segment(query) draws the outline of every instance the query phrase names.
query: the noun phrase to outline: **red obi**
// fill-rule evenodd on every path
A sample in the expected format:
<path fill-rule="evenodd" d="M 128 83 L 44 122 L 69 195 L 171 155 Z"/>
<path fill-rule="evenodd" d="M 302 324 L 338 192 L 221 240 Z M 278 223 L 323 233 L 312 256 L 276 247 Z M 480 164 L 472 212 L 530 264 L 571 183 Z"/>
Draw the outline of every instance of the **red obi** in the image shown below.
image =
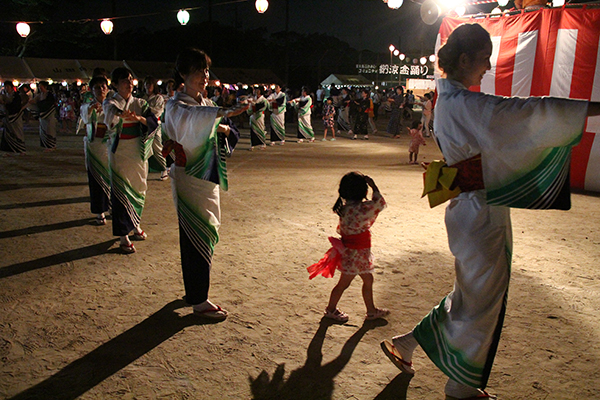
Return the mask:
<path fill-rule="evenodd" d="M 368 229 L 367 231 L 355 235 L 341 236 L 341 240 L 344 245 L 344 247 L 352 249 L 363 249 L 371 247 L 371 233 Z"/>
<path fill-rule="evenodd" d="M 307 268 L 309 275 L 309 279 L 313 279 L 316 275 L 321 275 L 326 278 L 330 278 L 334 276 L 335 271 L 341 264 L 343 251 L 347 248 L 352 249 L 367 249 L 371 247 L 371 234 L 369 230 L 355 235 L 342 236 L 341 240 L 333 237 L 329 237 L 332 246 L 321 260 Z"/>
<path fill-rule="evenodd" d="M 187 162 L 187 158 L 184 150 L 181 144 L 169 138 L 163 145 L 162 155 L 166 158 L 173 150 L 175 154 L 175 165 L 178 166 L 185 167 Z"/>

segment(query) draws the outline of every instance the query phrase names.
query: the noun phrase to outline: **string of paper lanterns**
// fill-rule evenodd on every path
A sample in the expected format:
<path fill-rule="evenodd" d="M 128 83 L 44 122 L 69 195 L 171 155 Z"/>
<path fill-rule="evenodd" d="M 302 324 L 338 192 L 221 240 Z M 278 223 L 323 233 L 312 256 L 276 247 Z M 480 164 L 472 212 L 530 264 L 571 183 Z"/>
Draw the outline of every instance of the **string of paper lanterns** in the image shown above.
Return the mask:
<path fill-rule="evenodd" d="M 96 21 L 100 21 L 100 28 L 104 34 L 109 35 L 113 32 L 114 26 L 112 19 L 121 18 L 125 17 L 116 17 L 114 18 L 106 18 Z M 181 25 L 185 25 L 189 22 L 190 18 L 189 10 L 193 10 L 202 7 L 193 7 L 195 8 L 180 9 L 177 13 L 177 20 Z M 16 25 L 16 30 L 21 37 L 25 38 L 30 34 L 31 30 L 29 23 L 25 22 L 18 22 Z M 269 0 L 255 0 L 255 9 L 261 14 L 266 12 L 269 6 Z M 249 1 L 247 0 L 235 0 L 230 2 L 222 3 L 220 4 L 226 4 Z M 78 22 L 88 22 L 94 20 L 83 20 Z M 400 5 L 403 0 L 391 0 L 394 1 L 400 1 Z M 129 17 L 135 17 L 138 15 L 128 16 Z M 156 13 L 157 14 L 161 14 L 164 12 Z"/>

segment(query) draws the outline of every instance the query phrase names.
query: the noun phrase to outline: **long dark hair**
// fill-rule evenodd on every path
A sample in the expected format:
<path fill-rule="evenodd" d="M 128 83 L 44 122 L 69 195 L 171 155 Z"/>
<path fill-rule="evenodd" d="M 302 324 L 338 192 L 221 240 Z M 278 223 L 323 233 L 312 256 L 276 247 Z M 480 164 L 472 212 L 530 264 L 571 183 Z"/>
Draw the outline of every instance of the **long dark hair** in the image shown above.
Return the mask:
<path fill-rule="evenodd" d="M 211 59 L 205 52 L 196 48 L 187 48 L 178 54 L 176 61 L 174 78 L 176 83 L 175 87 L 179 87 L 184 82 L 183 75 L 188 75 L 195 72 L 210 68 L 211 64 Z"/>
<path fill-rule="evenodd" d="M 472 60 L 479 51 L 483 50 L 486 46 L 491 44 L 490 34 L 480 25 L 476 24 L 463 24 L 457 27 L 450 35 L 445 45 L 441 47 L 438 53 L 438 66 L 447 74 L 454 74 L 458 69 L 460 54 L 466 54 Z"/>
<path fill-rule="evenodd" d="M 368 186 L 365 177 L 362 173 L 355 171 L 346 174 L 341 179 L 338 192 L 339 196 L 333 207 L 333 211 L 340 216 L 342 216 L 342 209 L 346 201 L 361 201 L 367 196 Z"/>

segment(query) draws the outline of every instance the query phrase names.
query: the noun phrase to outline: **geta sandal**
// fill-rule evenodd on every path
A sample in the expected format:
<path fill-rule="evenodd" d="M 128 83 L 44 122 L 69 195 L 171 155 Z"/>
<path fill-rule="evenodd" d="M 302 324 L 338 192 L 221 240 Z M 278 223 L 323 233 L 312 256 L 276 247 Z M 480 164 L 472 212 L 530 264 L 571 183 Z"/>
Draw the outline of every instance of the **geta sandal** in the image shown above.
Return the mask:
<path fill-rule="evenodd" d="M 380 343 L 380 345 L 384 353 L 390 360 L 395 366 L 403 372 L 414 376 L 415 372 L 412 362 L 408 362 L 403 359 L 401 355 L 398 351 L 393 344 L 386 340 L 385 340 Z"/>
<path fill-rule="evenodd" d="M 221 321 L 226 319 L 228 315 L 227 311 L 226 311 L 219 306 L 215 305 L 216 309 L 212 308 L 201 310 L 194 309 L 193 312 L 194 315 L 204 318 L 219 321 Z"/>
<path fill-rule="evenodd" d="M 139 241 L 142 241 L 147 239 L 148 236 L 143 230 L 139 233 L 135 233 L 132 235 L 132 239 Z"/>
<path fill-rule="evenodd" d="M 131 243 L 127 244 L 125 243 L 121 243 L 120 245 L 120 249 L 126 254 L 131 254 L 136 252 L 136 250 L 133 244 Z"/>

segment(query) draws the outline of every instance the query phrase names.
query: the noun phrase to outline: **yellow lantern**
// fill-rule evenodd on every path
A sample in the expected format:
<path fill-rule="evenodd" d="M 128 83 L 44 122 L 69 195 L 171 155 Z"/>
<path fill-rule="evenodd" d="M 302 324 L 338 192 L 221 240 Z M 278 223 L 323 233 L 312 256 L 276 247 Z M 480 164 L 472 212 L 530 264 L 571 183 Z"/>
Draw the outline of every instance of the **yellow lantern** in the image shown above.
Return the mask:
<path fill-rule="evenodd" d="M 113 29 L 113 23 L 108 19 L 104 19 L 101 23 L 101 30 L 102 30 L 104 34 L 109 35 L 112 33 Z"/>
<path fill-rule="evenodd" d="M 16 25 L 16 29 L 20 36 L 22 37 L 26 37 L 29 35 L 30 31 L 30 27 L 27 23 L 23 22 L 21 22 Z"/>
<path fill-rule="evenodd" d="M 269 5 L 268 0 L 256 0 L 255 5 L 257 11 L 262 14 L 263 13 L 267 10 Z"/>

